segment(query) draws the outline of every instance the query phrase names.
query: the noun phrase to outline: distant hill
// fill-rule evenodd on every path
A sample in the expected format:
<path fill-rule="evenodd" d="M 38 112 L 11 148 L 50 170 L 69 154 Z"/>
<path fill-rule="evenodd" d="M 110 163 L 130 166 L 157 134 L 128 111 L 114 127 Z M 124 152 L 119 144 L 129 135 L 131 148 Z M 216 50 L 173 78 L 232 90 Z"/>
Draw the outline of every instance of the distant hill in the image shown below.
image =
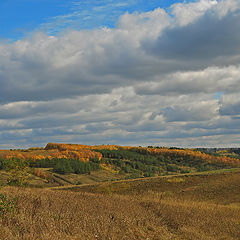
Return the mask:
<path fill-rule="evenodd" d="M 236 168 L 240 167 L 240 157 L 237 153 L 224 150 L 220 150 L 208 153 L 204 152 L 203 149 L 191 149 L 159 147 L 139 147 L 108 145 L 99 145 L 93 146 L 77 144 L 48 143 L 45 148 L 35 148 L 11 150 L 0 150 L 0 169 L 8 171 L 10 162 L 11 169 L 20 165 L 24 164 L 31 169 L 31 174 L 49 181 L 63 185 L 67 184 L 70 182 L 74 184 L 80 184 L 110 180 L 129 179 L 179 174 L 207 171 L 230 168 Z M 57 179 L 53 175 L 56 174 L 64 175 L 64 181 Z"/>

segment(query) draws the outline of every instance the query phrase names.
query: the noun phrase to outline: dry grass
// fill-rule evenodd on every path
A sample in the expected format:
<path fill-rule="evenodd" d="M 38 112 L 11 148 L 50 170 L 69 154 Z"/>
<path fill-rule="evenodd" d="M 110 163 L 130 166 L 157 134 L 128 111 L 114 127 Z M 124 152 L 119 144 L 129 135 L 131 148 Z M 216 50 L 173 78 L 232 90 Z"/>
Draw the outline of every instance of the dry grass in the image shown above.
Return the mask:
<path fill-rule="evenodd" d="M 38 189 L 5 187 L 0 191 L 11 197 L 17 196 L 18 211 L 14 214 L 10 214 L 0 218 L 0 239 L 13 240 L 17 239 L 46 240 L 54 239 L 104 240 L 110 239 L 115 240 L 124 239 L 129 240 L 133 239 L 140 240 L 173 240 L 238 240 L 240 235 L 240 202 L 238 197 L 240 193 L 239 184 L 239 172 L 234 173 L 222 174 L 208 176 L 192 176 L 180 181 L 175 179 L 171 181 L 167 178 L 159 182 L 155 179 L 139 181 L 125 182 L 108 184 L 105 186 L 112 186 L 108 192 L 94 193 L 92 188 L 87 188 L 93 192 L 76 192 L 60 190 Z M 225 187 L 220 190 L 220 184 Z M 222 198 L 225 194 L 227 201 Z M 132 192 L 130 188 L 135 188 Z"/>
<path fill-rule="evenodd" d="M 222 204 L 228 204 L 238 202 L 240 202 L 240 169 L 233 169 L 235 170 L 220 171 L 203 173 L 194 175 L 195 174 L 191 174 L 172 176 L 167 176 L 151 178 L 135 179 L 126 180 L 79 186 L 68 187 L 66 190 L 86 192 L 106 194 L 115 194 L 141 196 L 145 195 L 150 191 L 155 194 L 170 195 L 176 199 L 200 201 Z"/>
<path fill-rule="evenodd" d="M 122 173 L 122 175 L 105 170 L 102 170 L 92 171 L 90 175 L 88 174 L 71 174 L 63 175 L 55 173 L 53 173 L 52 168 L 36 168 L 32 170 L 32 171 L 27 182 L 30 187 L 44 187 L 46 188 L 51 187 L 55 187 L 63 185 L 69 185 L 68 181 L 69 182 L 73 183 L 71 184 L 77 184 L 75 183 L 81 182 L 81 184 L 93 184 L 106 181 L 111 181 L 115 180 L 124 179 L 126 175 Z M 0 170 L 0 185 L 8 184 L 7 183 L 7 179 L 12 175 L 8 172 L 4 170 Z M 65 180 L 65 181 L 60 182 L 62 183 L 60 184 L 55 181 L 53 181 L 54 177 L 54 176 L 58 176 Z"/>
<path fill-rule="evenodd" d="M 59 191 L 55 192 L 47 190 L 32 190 L 4 189 L 10 195 L 18 195 L 19 212 L 14 216 L 8 216 L 1 223 L 1 239 L 144 239 L 155 234 L 157 229 L 165 229 L 161 225 L 158 218 L 152 213 L 151 213 L 143 206 L 130 199 L 123 199 L 120 197 L 114 197 L 81 193 L 74 193 L 63 191 Z M 167 232 L 166 228 L 162 233 Z M 156 229 L 153 232 L 152 228 Z"/>

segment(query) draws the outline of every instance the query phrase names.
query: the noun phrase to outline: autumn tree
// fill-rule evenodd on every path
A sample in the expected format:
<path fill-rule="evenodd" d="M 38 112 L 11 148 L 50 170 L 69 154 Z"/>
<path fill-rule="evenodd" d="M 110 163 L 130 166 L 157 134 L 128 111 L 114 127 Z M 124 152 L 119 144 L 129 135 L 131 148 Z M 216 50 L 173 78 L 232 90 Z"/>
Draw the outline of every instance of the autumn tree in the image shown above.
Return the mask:
<path fill-rule="evenodd" d="M 30 175 L 30 170 L 28 162 L 26 160 L 19 158 L 14 158 L 6 160 L 5 159 L 4 167 L 5 169 L 10 175 L 7 181 L 9 185 L 13 185 L 22 186 L 26 185 L 28 179 Z"/>

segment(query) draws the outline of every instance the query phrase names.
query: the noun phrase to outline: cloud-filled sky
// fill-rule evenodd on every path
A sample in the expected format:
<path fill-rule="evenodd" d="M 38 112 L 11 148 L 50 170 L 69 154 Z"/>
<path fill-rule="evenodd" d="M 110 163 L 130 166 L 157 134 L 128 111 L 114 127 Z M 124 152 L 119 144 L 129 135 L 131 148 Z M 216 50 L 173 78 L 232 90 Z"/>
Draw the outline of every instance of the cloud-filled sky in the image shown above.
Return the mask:
<path fill-rule="evenodd" d="M 224 147 L 228 146 L 239 147 L 240 141 L 240 4 L 239 0 L 153 1 L 134 0 L 124 1 L 103 0 L 99 1 L 33 0 L 3 0 L 0 4 L 0 148 L 25 148 L 33 146 L 43 146 L 49 142 L 60 142 L 92 144 L 149 145 L 191 147 Z"/>

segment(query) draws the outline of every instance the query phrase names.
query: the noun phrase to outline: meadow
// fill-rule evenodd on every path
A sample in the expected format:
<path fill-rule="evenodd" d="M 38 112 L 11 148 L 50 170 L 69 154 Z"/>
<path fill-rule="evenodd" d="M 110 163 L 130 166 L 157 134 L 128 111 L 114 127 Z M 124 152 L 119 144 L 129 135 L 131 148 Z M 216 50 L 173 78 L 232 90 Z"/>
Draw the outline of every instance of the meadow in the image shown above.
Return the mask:
<path fill-rule="evenodd" d="M 1 189 L 1 193 L 7 195 L 9 202 L 15 201 L 13 209 L 1 215 L 0 221 L 1 231 L 0 239 L 84 239 L 99 239 L 104 240 L 110 239 L 163 240 L 167 239 L 196 240 L 238 240 L 240 235 L 240 169 L 202 173 L 141 179 L 125 180 L 114 182 L 81 185 L 73 187 L 35 188 L 10 187 L 6 186 Z"/>
<path fill-rule="evenodd" d="M 240 168 L 239 155 L 224 151 L 211 154 L 192 149 L 140 147 L 123 147 L 112 145 L 90 146 L 70 144 L 49 144 L 44 148 L 17 150 L 0 150 L 0 239 L 7 240 L 44 240 L 67 239 L 92 240 L 96 239 L 103 240 L 111 239 L 142 240 L 234 240 L 240 239 Z"/>

